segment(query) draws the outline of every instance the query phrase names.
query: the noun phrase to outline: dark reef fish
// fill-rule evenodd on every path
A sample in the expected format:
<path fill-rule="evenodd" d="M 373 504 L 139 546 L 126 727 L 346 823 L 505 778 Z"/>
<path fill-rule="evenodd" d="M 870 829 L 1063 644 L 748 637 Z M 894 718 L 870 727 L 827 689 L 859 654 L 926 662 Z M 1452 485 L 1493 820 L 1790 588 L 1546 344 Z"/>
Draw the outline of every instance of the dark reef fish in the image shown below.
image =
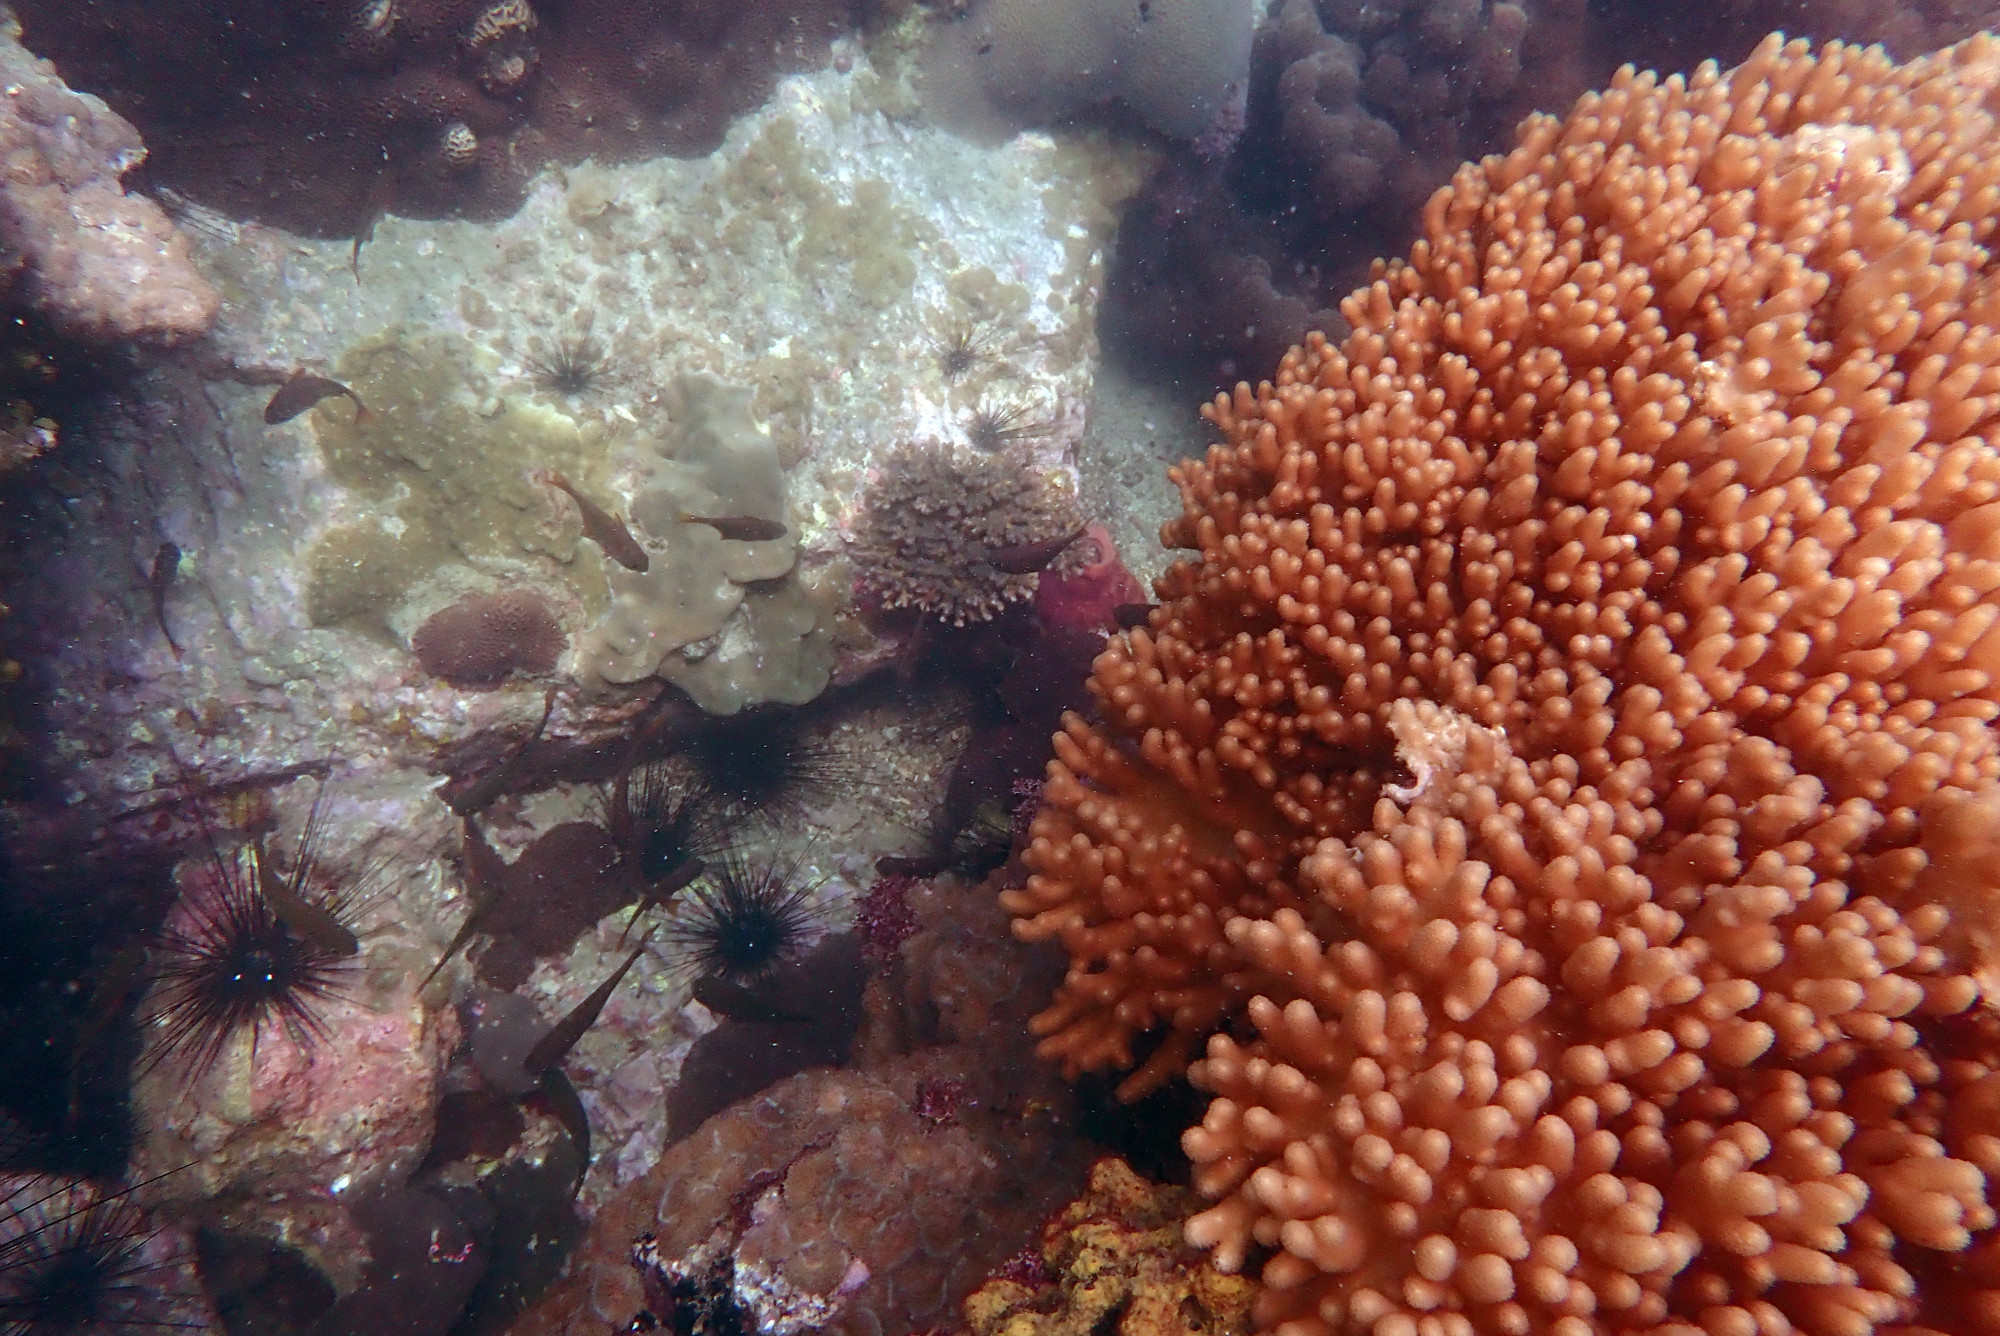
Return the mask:
<path fill-rule="evenodd" d="M 1144 602 L 1129 602 L 1118 604 L 1113 610 L 1113 616 L 1118 626 L 1122 629 L 1130 630 L 1147 624 L 1151 613 L 1158 605 Z"/>
<path fill-rule="evenodd" d="M 364 426 L 373 421 L 373 414 L 354 391 L 343 383 L 299 369 L 293 372 L 273 396 L 264 409 L 263 417 L 266 424 L 275 425 L 291 420 L 330 396 L 346 396 L 356 407 L 356 424 Z"/>
<path fill-rule="evenodd" d="M 562 1061 L 594 1023 L 615 990 L 646 948 L 651 936 L 650 932 L 610 976 L 577 1005 L 530 1049 L 524 1064 L 527 1073 L 536 1078 Z"/>
<path fill-rule="evenodd" d="M 364 245 L 372 239 L 379 223 L 386 214 L 394 193 L 395 185 L 393 175 L 384 170 L 373 184 L 364 200 L 362 217 L 357 225 L 352 247 L 350 264 L 357 285 L 359 285 L 359 256 Z"/>
<path fill-rule="evenodd" d="M 171 632 L 167 616 L 167 601 L 177 575 L 182 557 L 182 551 L 172 541 L 165 541 L 157 549 L 149 575 L 148 583 L 157 623 L 177 661 L 182 657 L 182 649 Z"/>
<path fill-rule="evenodd" d="M 1066 534 L 1047 539 L 990 549 L 986 555 L 986 562 L 996 570 L 1009 574 L 1026 574 L 1043 570 L 1059 555 L 1084 535 L 1087 526 L 1079 525 Z"/>
<path fill-rule="evenodd" d="M 790 531 L 784 524 L 754 516 L 744 515 L 717 517 L 699 516 L 683 511 L 679 517 L 683 523 L 705 525 L 716 529 L 724 539 L 745 542 L 771 541 L 785 537 Z"/>
<path fill-rule="evenodd" d="M 470 814 L 461 814 L 463 859 L 461 875 L 469 906 L 467 916 L 439 959 L 418 985 L 419 992 L 429 984 L 479 928 L 501 896 L 507 865 L 486 839 Z"/>
<path fill-rule="evenodd" d="M 712 975 L 697 978 L 691 988 L 693 998 L 719 1017 L 743 1023 L 808 1023 L 813 1018 L 783 1008 L 746 986 Z"/>
<path fill-rule="evenodd" d="M 572 1198 L 580 1187 L 591 1163 L 591 1136 L 587 1113 L 573 1085 L 559 1066 L 551 1065 L 542 1071 L 537 1082 L 540 1096 L 571 1137 L 578 1153 L 579 1163 L 571 1189 Z"/>
<path fill-rule="evenodd" d="M 307 898 L 304 892 L 311 866 L 304 856 L 289 878 L 280 874 L 260 839 L 252 844 L 252 857 L 260 890 L 282 923 L 299 937 L 309 941 L 335 958 L 353 957 L 359 950 L 359 938 L 335 913 Z"/>
<path fill-rule="evenodd" d="M 648 553 L 633 537 L 624 522 L 582 496 L 562 474 L 551 472 L 546 476 L 549 483 L 563 491 L 575 502 L 581 515 L 583 534 L 614 560 L 629 570 L 642 573 L 650 567 Z"/>

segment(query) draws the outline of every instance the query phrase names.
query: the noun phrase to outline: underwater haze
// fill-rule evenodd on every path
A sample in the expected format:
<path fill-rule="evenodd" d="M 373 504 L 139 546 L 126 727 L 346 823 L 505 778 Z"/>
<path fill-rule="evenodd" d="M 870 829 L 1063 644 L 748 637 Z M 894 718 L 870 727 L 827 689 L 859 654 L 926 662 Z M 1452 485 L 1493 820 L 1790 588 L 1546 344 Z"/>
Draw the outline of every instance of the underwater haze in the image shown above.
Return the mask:
<path fill-rule="evenodd" d="M 7 0 L 0 14 L 0 1336 L 1929 1336 L 2000 1334 L 2000 3 L 1930 0 Z"/>

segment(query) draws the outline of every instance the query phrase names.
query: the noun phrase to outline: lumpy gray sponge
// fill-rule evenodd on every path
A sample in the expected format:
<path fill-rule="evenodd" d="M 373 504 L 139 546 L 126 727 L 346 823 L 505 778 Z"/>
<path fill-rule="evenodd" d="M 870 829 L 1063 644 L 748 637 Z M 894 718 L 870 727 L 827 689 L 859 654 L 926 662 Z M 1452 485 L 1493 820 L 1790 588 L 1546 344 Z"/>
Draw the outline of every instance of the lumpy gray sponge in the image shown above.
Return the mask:
<path fill-rule="evenodd" d="M 1248 74 L 1254 8 L 1244 0 L 980 0 L 965 18 L 941 29 L 926 60 L 926 87 L 935 114 L 960 129 L 988 135 L 1059 120 L 1107 103 L 1121 103 L 1150 127 L 1170 137 L 1193 140 L 1208 131 L 1242 94 Z"/>

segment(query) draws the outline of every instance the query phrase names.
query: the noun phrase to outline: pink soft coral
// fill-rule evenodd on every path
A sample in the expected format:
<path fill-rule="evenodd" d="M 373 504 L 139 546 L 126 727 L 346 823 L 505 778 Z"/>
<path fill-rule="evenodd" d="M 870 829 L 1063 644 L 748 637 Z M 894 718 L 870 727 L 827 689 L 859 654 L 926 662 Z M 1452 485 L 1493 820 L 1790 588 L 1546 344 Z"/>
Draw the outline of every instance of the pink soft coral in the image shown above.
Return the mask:
<path fill-rule="evenodd" d="M 1064 576 L 1045 572 L 1038 583 L 1034 603 L 1037 612 L 1045 623 L 1066 628 L 1104 630 L 1115 629 L 1115 611 L 1119 605 L 1146 601 L 1149 596 L 1144 586 L 1121 562 L 1109 534 L 1101 524 L 1091 524 L 1082 540 L 1096 545 L 1096 556 L 1080 569 Z"/>

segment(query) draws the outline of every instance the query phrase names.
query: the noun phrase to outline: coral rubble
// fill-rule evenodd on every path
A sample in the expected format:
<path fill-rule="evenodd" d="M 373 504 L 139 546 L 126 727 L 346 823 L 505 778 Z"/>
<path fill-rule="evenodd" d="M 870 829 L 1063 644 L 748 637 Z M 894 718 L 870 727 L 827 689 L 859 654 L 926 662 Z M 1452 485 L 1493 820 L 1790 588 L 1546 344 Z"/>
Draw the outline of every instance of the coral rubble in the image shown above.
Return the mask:
<path fill-rule="evenodd" d="M 96 97 L 70 90 L 50 66 L 21 47 L 18 26 L 9 21 L 0 34 L 0 79 L 8 88 L 0 113 L 0 161 L 5 163 L 6 189 L 0 192 L 0 284 L 9 301 L 38 311 L 70 337 L 97 342 L 131 339 L 167 344 L 206 332 L 217 315 L 219 296 L 193 263 L 188 244 L 171 219 L 151 199 L 126 193 L 120 178 L 147 157 L 137 131 Z"/>
<path fill-rule="evenodd" d="M 1010 1265 L 965 1301 L 965 1325 L 974 1336 L 1246 1336 L 1251 1331 L 1250 1306 L 1255 1287 L 1246 1278 L 1220 1272 L 1190 1249 L 1182 1237 L 1182 1223 L 1195 1208 L 1195 1197 L 1185 1189 L 1148 1183 L 1121 1160 L 1105 1159 L 1093 1166 L 1088 1190 L 1045 1225 L 1039 1252 L 1028 1254 L 1039 1268 Z M 1052 1305 L 1044 1290 L 1052 1284 L 1060 1298 Z"/>
<path fill-rule="evenodd" d="M 1183 1142 L 1209 1206 L 1187 1228 L 1225 1270 L 1262 1265 L 1257 1326 L 1287 1333 L 1989 1331 L 2000 1295 L 1990 1116 L 2000 1065 L 1985 910 L 1999 767 L 2000 339 L 1995 339 L 2000 41 L 1986 36 L 1899 67 L 1880 50 L 1766 40 L 1740 68 L 1665 79 L 1625 71 L 1563 119 L 1531 117 L 1512 152 L 1466 167 L 1426 206 L 1423 238 L 1342 306 L 1354 332 L 1337 345 L 1312 337 L 1258 391 L 1242 385 L 1207 410 L 1222 442 L 1175 471 L 1186 509 L 1165 540 L 1193 553 L 1156 582 L 1163 606 L 1096 661 L 1103 724 L 1066 723 L 1027 857 L 1034 876 L 1003 897 L 1024 939 L 1061 941 L 1072 969 L 1035 1027 L 1070 1071 L 1132 1066 L 1142 1035 L 1156 1041 L 1124 1092 L 1143 1093 L 1185 1070 L 1215 1098 Z"/>

